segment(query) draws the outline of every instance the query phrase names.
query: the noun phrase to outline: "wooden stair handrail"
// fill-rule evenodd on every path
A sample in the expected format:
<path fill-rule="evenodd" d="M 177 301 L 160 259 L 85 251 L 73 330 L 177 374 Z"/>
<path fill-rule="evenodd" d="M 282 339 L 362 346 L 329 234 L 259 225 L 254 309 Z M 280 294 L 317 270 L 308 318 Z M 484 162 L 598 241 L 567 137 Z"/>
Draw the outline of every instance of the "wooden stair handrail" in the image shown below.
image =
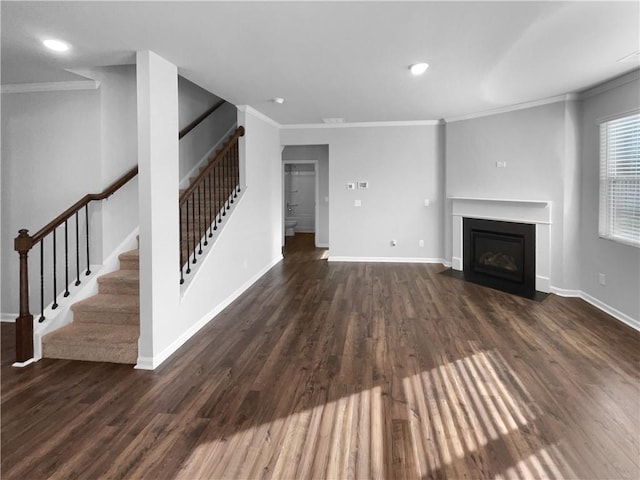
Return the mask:
<path fill-rule="evenodd" d="M 180 140 L 209 116 L 221 106 L 227 102 L 225 100 L 221 100 L 207 110 L 179 132 L 178 139 Z"/>
<path fill-rule="evenodd" d="M 37 232 L 31 238 L 33 246 L 59 226 L 90 202 L 105 199 L 113 194 L 138 174 L 138 166 L 135 166 L 121 177 L 100 193 L 94 194 L 87 194 L 49 223 Z"/>
<path fill-rule="evenodd" d="M 186 202 L 188 198 L 194 191 L 198 189 L 203 178 L 209 174 L 209 173 L 214 167 L 223 157 L 235 143 L 238 138 L 245 135 L 245 130 L 243 126 L 239 126 L 228 139 L 223 146 L 221 150 L 218 151 L 214 158 L 200 173 L 191 183 L 191 185 L 180 194 L 179 201 L 180 208 Z"/>

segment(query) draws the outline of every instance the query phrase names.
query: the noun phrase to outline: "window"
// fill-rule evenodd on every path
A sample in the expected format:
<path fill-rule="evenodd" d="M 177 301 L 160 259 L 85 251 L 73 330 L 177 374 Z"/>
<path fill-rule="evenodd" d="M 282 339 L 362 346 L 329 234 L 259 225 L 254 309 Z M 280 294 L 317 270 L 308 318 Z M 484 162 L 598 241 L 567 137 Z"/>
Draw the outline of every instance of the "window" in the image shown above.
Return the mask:
<path fill-rule="evenodd" d="M 610 239 L 631 245 L 640 246 L 640 113 L 608 121 L 600 124 L 600 190 L 599 233 L 601 237 Z"/>

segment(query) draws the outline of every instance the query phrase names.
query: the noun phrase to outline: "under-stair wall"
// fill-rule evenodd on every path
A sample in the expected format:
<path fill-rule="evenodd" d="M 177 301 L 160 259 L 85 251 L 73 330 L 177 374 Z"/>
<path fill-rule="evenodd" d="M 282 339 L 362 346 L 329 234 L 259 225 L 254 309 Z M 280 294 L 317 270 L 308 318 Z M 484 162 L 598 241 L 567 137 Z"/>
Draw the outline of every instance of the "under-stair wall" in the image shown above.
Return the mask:
<path fill-rule="evenodd" d="M 281 259 L 281 228 L 282 216 L 280 200 L 281 183 L 279 130 L 275 123 L 248 107 L 239 109 L 238 124 L 245 126 L 246 134 L 240 141 L 241 193 L 218 232 L 215 241 L 206 254 L 198 260 L 199 264 L 193 278 L 180 289 L 176 268 L 175 284 L 179 294 L 178 304 L 166 303 L 165 308 L 176 314 L 171 322 L 153 325 L 153 354 L 147 357 L 142 351 L 136 367 L 150 369 L 157 367 L 233 300 Z"/>

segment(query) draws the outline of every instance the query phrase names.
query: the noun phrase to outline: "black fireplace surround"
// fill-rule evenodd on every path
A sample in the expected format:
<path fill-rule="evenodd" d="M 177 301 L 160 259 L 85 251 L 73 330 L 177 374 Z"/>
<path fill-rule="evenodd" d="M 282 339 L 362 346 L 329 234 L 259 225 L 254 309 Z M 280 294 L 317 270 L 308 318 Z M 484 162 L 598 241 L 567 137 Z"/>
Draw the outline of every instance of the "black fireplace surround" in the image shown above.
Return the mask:
<path fill-rule="evenodd" d="M 535 295 L 535 224 L 529 224 L 470 218 L 463 218 L 463 273 L 466 280 L 500 290 L 533 299 Z"/>

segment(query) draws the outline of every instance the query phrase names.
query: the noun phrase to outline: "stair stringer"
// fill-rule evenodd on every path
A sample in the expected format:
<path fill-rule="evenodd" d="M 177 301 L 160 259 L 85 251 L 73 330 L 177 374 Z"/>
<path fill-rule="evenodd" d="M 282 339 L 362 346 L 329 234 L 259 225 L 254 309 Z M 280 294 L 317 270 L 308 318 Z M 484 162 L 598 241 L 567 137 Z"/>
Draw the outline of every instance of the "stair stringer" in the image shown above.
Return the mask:
<path fill-rule="evenodd" d="M 91 265 L 91 275 L 87 277 L 82 277 L 82 284 L 76 288 L 72 283 L 69 287 L 70 295 L 63 300 L 57 310 L 51 310 L 52 303 L 47 306 L 44 313 L 46 319 L 42 324 L 34 320 L 34 362 L 42 359 L 42 339 L 45 335 L 57 330 L 73 322 L 73 313 L 70 309 L 73 305 L 98 293 L 98 277 L 111 273 L 119 269 L 119 261 L 118 256 L 122 253 L 137 248 L 137 237 L 140 228 L 136 227 L 104 261 L 102 265 Z"/>

